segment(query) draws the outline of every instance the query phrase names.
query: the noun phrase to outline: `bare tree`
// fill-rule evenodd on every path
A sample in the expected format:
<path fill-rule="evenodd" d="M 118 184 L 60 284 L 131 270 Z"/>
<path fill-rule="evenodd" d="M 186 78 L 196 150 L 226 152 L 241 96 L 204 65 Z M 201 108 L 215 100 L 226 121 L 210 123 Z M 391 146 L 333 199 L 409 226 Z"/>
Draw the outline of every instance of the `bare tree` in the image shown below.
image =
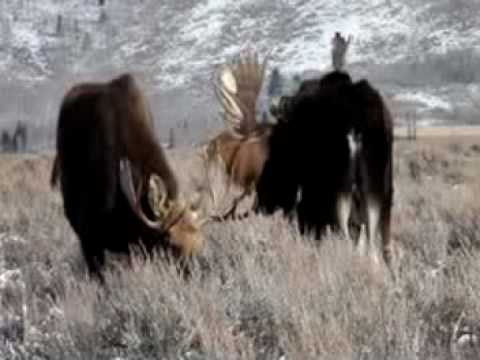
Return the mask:
<path fill-rule="evenodd" d="M 8 152 L 12 150 L 12 140 L 8 131 L 4 130 L 2 130 L 1 137 L 1 143 L 2 151 L 4 152 Z"/>
<path fill-rule="evenodd" d="M 56 35 L 61 35 L 63 31 L 63 18 L 61 14 L 59 14 L 57 15 L 56 26 Z"/>
<path fill-rule="evenodd" d="M 417 114 L 415 110 L 413 110 L 406 113 L 407 136 L 408 141 L 409 140 L 416 140 L 417 136 Z"/>
<path fill-rule="evenodd" d="M 268 85 L 268 96 L 271 97 L 275 96 L 279 96 L 282 94 L 283 90 L 283 77 L 278 68 L 277 67 L 273 69 L 273 70 L 270 77 L 270 81 Z"/>
<path fill-rule="evenodd" d="M 20 151 L 23 152 L 26 150 L 27 144 L 27 128 L 25 124 L 21 122 L 18 122 L 14 133 L 12 137 L 12 141 L 14 148 L 15 151 L 18 152 Z"/>
<path fill-rule="evenodd" d="M 174 128 L 170 128 L 169 132 L 168 147 L 169 149 L 173 149 L 176 145 L 176 141 L 175 132 Z"/>

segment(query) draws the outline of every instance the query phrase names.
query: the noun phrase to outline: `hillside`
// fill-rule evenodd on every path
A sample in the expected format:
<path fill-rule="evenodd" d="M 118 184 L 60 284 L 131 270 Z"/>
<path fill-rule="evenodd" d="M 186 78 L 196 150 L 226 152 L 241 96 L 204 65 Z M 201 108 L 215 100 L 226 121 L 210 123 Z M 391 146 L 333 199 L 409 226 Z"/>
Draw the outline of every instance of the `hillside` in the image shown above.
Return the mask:
<path fill-rule="evenodd" d="M 480 81 L 478 71 L 480 38 L 478 13 L 480 1 L 432 1 L 404 0 L 395 2 L 382 0 L 368 0 L 351 1 L 329 0 L 320 2 L 297 0 L 280 1 L 266 0 L 251 1 L 187 0 L 160 2 L 151 0 L 115 2 L 106 0 L 106 7 L 99 7 L 96 0 L 46 0 L 42 2 L 3 0 L 1 4 L 0 23 L 3 35 L 0 45 L 0 87 L 7 95 L 2 102 L 0 124 L 7 124 L 22 111 L 34 127 L 51 127 L 61 95 L 69 85 L 82 79 L 105 78 L 122 71 L 133 71 L 139 74 L 155 103 L 155 109 L 166 128 L 189 121 L 195 133 L 196 128 L 215 126 L 213 99 L 208 82 L 216 64 L 223 62 L 249 43 L 262 51 L 271 51 L 271 67 L 278 66 L 285 75 L 301 74 L 308 70 L 327 70 L 330 65 L 330 39 L 335 30 L 354 35 L 354 40 L 349 56 L 350 69 L 354 75 L 370 77 L 385 93 L 397 96 L 399 101 L 420 109 L 429 124 L 435 118 L 443 120 L 452 118 L 456 110 L 451 107 L 461 99 L 466 107 L 472 106 L 470 99 L 478 96 L 478 86 L 464 87 L 465 83 L 474 84 Z M 475 121 L 470 113 L 459 118 L 461 123 Z M 25 97 L 34 97 L 36 101 L 19 101 Z M 40 118 L 38 101 L 42 106 Z M 36 120 L 31 119 L 31 114 L 36 114 Z"/>

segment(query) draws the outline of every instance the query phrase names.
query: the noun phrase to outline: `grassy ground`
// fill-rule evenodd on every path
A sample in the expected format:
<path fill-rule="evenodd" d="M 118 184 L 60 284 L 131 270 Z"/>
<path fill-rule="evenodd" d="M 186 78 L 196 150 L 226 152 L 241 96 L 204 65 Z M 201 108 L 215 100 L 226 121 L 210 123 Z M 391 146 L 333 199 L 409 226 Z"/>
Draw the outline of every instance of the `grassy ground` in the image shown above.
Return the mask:
<path fill-rule="evenodd" d="M 48 180 L 51 160 L 47 155 L 0 156 L 0 358 L 77 359 L 405 359 L 477 359 L 480 348 L 480 228 L 480 137 L 459 137 L 420 139 L 416 143 L 398 140 L 395 147 L 395 196 L 392 228 L 396 254 L 392 279 L 372 267 L 367 259 L 357 256 L 344 238 L 334 235 L 317 242 L 300 236 L 295 227 L 278 215 L 270 217 L 254 216 L 244 220 L 206 225 L 207 247 L 197 262 L 192 279 L 184 280 L 161 258 L 126 271 L 114 258 L 107 276 L 108 286 L 102 289 L 85 278 L 85 268 L 76 239 L 64 217 L 59 194 L 49 189 Z M 198 182 L 190 179 L 192 173 L 201 173 L 192 151 L 177 151 L 169 154 L 183 186 L 188 190 Z"/>

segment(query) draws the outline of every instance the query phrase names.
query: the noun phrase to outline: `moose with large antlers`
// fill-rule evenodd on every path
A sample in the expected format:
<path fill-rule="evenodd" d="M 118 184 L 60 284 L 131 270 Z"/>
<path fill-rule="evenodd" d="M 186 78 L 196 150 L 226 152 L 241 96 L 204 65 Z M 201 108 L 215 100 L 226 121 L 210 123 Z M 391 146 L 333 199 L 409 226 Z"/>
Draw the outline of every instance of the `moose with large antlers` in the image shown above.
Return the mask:
<path fill-rule="evenodd" d="M 215 165 L 223 166 L 227 179 L 227 190 L 236 185 L 242 190 L 241 195 L 234 199 L 233 205 L 222 218 L 235 217 L 237 207 L 243 199 L 254 193 L 256 185 L 261 173 L 268 154 L 268 137 L 272 128 L 272 124 L 266 123 L 259 123 L 256 118 L 256 105 L 264 79 L 267 61 L 260 62 L 257 53 L 248 50 L 243 52 L 233 61 L 221 67 L 214 83 L 215 92 L 223 110 L 223 117 L 227 128 L 209 141 L 204 153 L 207 172 L 207 178 L 211 167 Z"/>
<path fill-rule="evenodd" d="M 252 52 L 241 54 L 236 61 L 223 67 L 216 84 L 217 95 L 224 110 L 224 117 L 230 127 L 211 140 L 207 148 L 207 163 L 212 163 L 213 158 L 224 164 L 229 181 L 242 187 L 245 191 L 235 201 L 228 215 L 234 214 L 237 203 L 248 194 L 256 193 L 255 211 L 269 214 L 281 208 L 287 215 L 295 214 L 302 232 L 313 232 L 318 237 L 329 227 L 340 228 L 347 238 L 351 238 L 350 225 L 353 215 L 359 219 L 361 228 L 358 246 L 362 253 L 370 253 L 377 263 L 383 259 L 389 263 L 390 247 L 390 221 L 393 192 L 392 171 L 392 155 L 393 127 L 391 115 L 379 92 L 366 80 L 353 82 L 349 74 L 342 70 L 350 39 L 346 46 L 338 47 L 338 41 L 333 41 L 332 62 L 334 70 L 321 77 L 304 81 L 293 96 L 283 97 L 277 106 L 273 106 L 271 111 L 278 121 L 273 124 L 259 124 L 255 117 L 255 106 L 263 82 L 266 62 L 260 63 L 256 54 Z M 368 237 L 361 235 L 366 224 Z M 377 240 L 380 234 L 381 245 Z"/>
<path fill-rule="evenodd" d="M 152 115 L 147 102 L 131 74 L 124 74 L 106 83 L 82 83 L 71 88 L 64 97 L 59 113 L 57 133 L 57 152 L 52 171 L 51 182 L 53 187 L 59 180 L 66 217 L 77 235 L 90 273 L 102 278 L 101 271 L 104 265 L 106 250 L 119 253 L 129 253 L 132 246 L 145 250 L 148 255 L 158 248 L 167 250 L 175 256 L 187 258 L 195 254 L 202 248 L 203 240 L 201 225 L 203 221 L 199 217 L 199 204 L 185 204 L 179 191 L 176 178 L 154 134 Z"/>

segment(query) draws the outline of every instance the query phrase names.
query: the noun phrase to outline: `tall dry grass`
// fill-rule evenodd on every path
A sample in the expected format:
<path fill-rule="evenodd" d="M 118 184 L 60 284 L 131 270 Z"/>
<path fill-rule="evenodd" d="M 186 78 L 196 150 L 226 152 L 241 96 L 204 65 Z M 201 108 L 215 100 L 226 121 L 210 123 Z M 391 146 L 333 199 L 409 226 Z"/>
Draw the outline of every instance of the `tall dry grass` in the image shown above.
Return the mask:
<path fill-rule="evenodd" d="M 64 218 L 59 195 L 48 188 L 48 161 L 40 158 L 31 165 L 25 158 L 0 159 L 1 185 L 6 188 L 0 204 L 0 358 L 81 359 L 465 359 L 476 359 L 479 351 L 480 289 L 479 148 L 472 143 L 458 142 L 415 144 L 398 142 L 395 151 L 395 197 L 392 228 L 396 254 L 391 276 L 387 276 L 355 253 L 345 238 L 333 235 L 318 241 L 304 237 L 279 214 L 271 217 L 252 216 L 244 220 L 210 224 L 206 228 L 208 241 L 205 251 L 195 262 L 192 277 L 186 280 L 161 256 L 145 264 L 139 262 L 131 269 L 125 269 L 121 259 L 112 259 L 107 275 L 107 286 L 101 287 L 87 279 L 76 239 Z M 169 155 L 185 189 L 196 185 L 189 175 L 201 172 L 191 152 L 178 151 Z"/>

